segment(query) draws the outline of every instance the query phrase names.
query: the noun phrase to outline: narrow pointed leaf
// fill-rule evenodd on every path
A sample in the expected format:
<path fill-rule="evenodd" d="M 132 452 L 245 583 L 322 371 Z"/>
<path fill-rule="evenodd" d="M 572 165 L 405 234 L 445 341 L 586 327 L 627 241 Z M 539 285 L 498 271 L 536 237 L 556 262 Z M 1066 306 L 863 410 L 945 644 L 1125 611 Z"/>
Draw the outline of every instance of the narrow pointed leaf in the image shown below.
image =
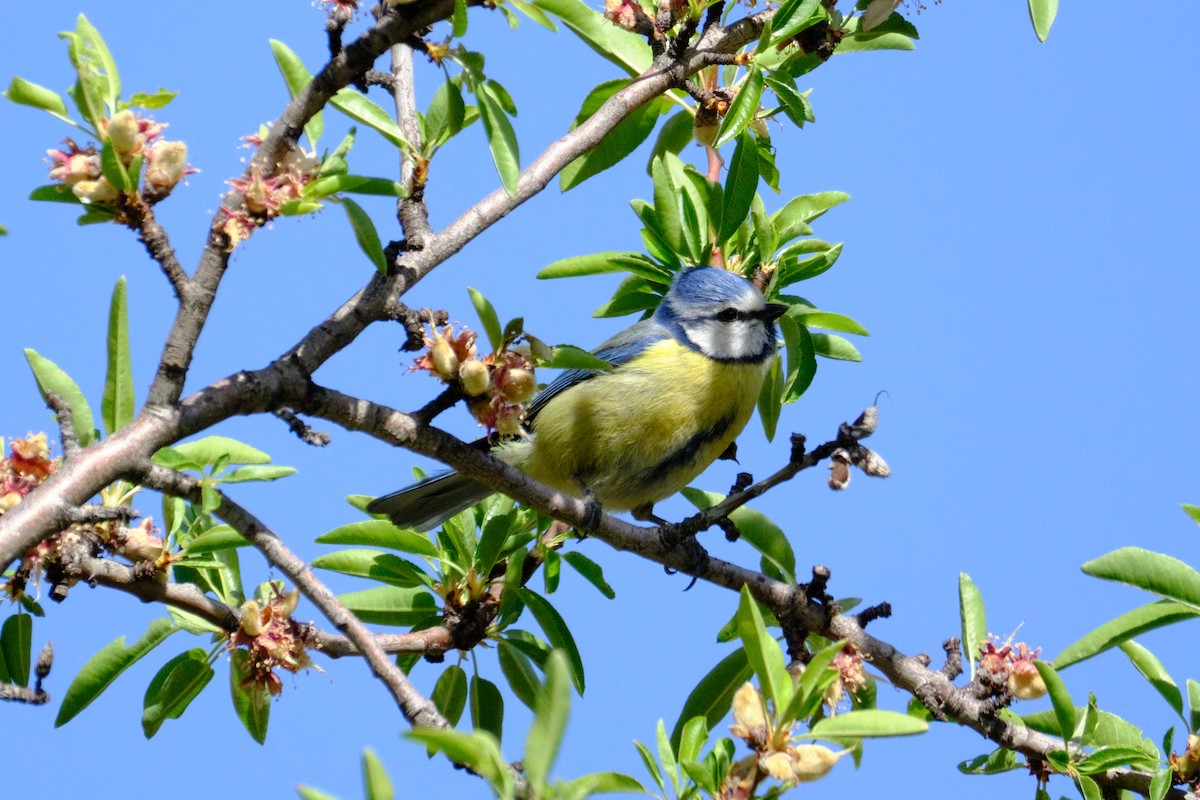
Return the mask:
<path fill-rule="evenodd" d="M 546 680 L 537 695 L 534 708 L 535 716 L 529 730 L 524 753 L 524 766 L 526 774 L 538 797 L 543 795 L 550 768 L 556 759 L 565 731 L 569 713 L 571 697 L 569 666 L 565 652 L 556 649 L 547 661 Z"/>
<path fill-rule="evenodd" d="M 1086 563 L 1082 567 L 1083 573 L 1096 577 L 1132 585 L 1194 607 L 1200 611 L 1200 573 L 1185 563 L 1173 557 L 1135 547 L 1124 547 Z"/>
<path fill-rule="evenodd" d="M 69 121 L 69 115 L 64 100 L 57 92 L 14 75 L 3 96 L 12 102 L 37 108 L 44 110 L 61 119 Z"/>
<path fill-rule="evenodd" d="M 36 379 L 42 397 L 46 398 L 47 394 L 53 393 L 66 403 L 72 413 L 76 437 L 81 448 L 90 445 L 95 439 L 95 426 L 92 411 L 79 387 L 61 368 L 32 349 L 27 348 L 23 351 Z"/>
<path fill-rule="evenodd" d="M 145 694 L 142 721 L 143 732 L 147 739 L 152 738 L 167 719 L 177 719 L 212 679 L 214 671 L 207 661 L 206 651 L 194 647 L 168 662 L 153 679 Z"/>
<path fill-rule="evenodd" d="M 496 96 L 494 83 L 490 81 L 475 88 L 481 118 L 488 141 L 489 151 L 507 193 L 511 196 L 516 196 L 520 175 L 519 150 L 515 132 L 508 117 Z"/>
<path fill-rule="evenodd" d="M 748 660 L 758 678 L 762 694 L 779 708 L 785 708 L 791 699 L 793 692 L 791 677 L 787 671 L 780 646 L 767 630 L 757 603 L 753 599 L 747 588 L 741 589 L 738 616 L 738 628 Z"/>
<path fill-rule="evenodd" d="M 1182 693 L 1161 662 L 1151 651 L 1134 641 L 1130 640 L 1123 643 L 1119 646 L 1136 668 L 1165 700 L 1178 715 L 1183 719 L 1183 702 Z"/>
<path fill-rule="evenodd" d="M 387 262 L 379 235 L 372 220 L 365 210 L 354 201 L 343 196 L 339 201 L 343 207 L 353 230 L 356 241 L 361 249 L 378 271 L 382 274 L 387 274 Z"/>
<path fill-rule="evenodd" d="M 1058 726 L 1058 733 L 1065 743 L 1073 739 L 1076 721 L 1075 709 L 1069 693 L 1057 672 L 1049 662 L 1037 660 L 1034 664 L 1046 685 L 1053 707 Z"/>
<path fill-rule="evenodd" d="M 479 292 L 473 288 L 468 287 L 470 298 L 483 327 L 493 351 L 498 351 L 503 340 L 501 326 L 497 314 L 492 304 Z"/>
<path fill-rule="evenodd" d="M 572 680 L 577 692 L 582 695 L 585 688 L 584 668 L 578 648 L 565 622 L 557 610 L 544 598 L 529 589 L 521 589 L 518 594 L 532 613 L 549 640 L 555 647 L 563 651 L 568 663 Z"/>
<path fill-rule="evenodd" d="M 498 741 L 502 741 L 502 735 L 504 716 L 504 701 L 501 692 L 494 683 L 478 676 L 472 676 L 469 687 L 471 719 L 473 727 L 491 733 Z"/>
<path fill-rule="evenodd" d="M 88 660 L 68 688 L 55 721 L 55 728 L 63 725 L 83 710 L 111 684 L 127 668 L 151 651 L 171 634 L 179 629 L 168 618 L 160 618 L 153 621 L 144 635 L 131 646 L 126 646 L 124 636 L 118 638 Z"/>
<path fill-rule="evenodd" d="M 757 112 L 763 88 L 763 72 L 757 67 L 751 67 L 748 72 L 720 125 L 717 132 L 713 147 L 717 148 L 741 136 L 745 131 Z"/>
<path fill-rule="evenodd" d="M 374 129 L 395 146 L 401 148 L 408 148 L 409 144 L 404 138 L 401 130 L 393 118 L 378 105 L 354 89 L 347 87 L 340 90 L 330 98 L 330 104 L 351 118 Z"/>
<path fill-rule="evenodd" d="M 5 674 L 5 681 L 24 687 L 28 686 L 31 663 L 32 617 L 26 614 L 15 614 L 7 618 L 0 629 L 0 664 Z"/>
<path fill-rule="evenodd" d="M 534 0 L 535 6 L 560 18 L 568 28 L 600 55 L 621 67 L 632 77 L 639 75 L 651 65 L 652 56 L 644 38 L 636 34 L 620 29 L 598 14 L 594 8 L 579 0 Z"/>
<path fill-rule="evenodd" d="M 363 622 L 395 626 L 406 626 L 418 624 L 435 616 L 439 611 L 435 598 L 422 587 L 406 587 L 382 586 L 371 589 L 339 595 L 338 599 Z"/>
<path fill-rule="evenodd" d="M 853 711 L 820 720 L 813 725 L 809 733 L 802 738 L 839 739 L 845 737 L 861 738 L 912 735 L 928 731 L 928 723 L 903 713 L 874 709 Z"/>
<path fill-rule="evenodd" d="M 102 416 L 106 431 L 111 435 L 131 421 L 135 412 L 135 396 L 131 364 L 126 285 L 126 279 L 122 275 L 114 288 L 110 304 L 107 346 L 107 372 L 102 404 Z"/>
<path fill-rule="evenodd" d="M 1048 36 L 1058 10 L 1058 0 L 1029 0 L 1028 4 L 1031 20 L 1036 34 L 1040 41 L 1045 42 Z"/>
<path fill-rule="evenodd" d="M 1141 606 L 1100 626 L 1063 650 L 1053 662 L 1054 666 L 1060 670 L 1072 664 L 1082 661 L 1149 630 L 1200 616 L 1200 610 L 1168 600 L 1161 600 Z"/>
<path fill-rule="evenodd" d="M 752 133 L 744 132 L 739 136 L 730 164 L 724 187 L 721 220 L 717 235 L 717 243 L 723 243 L 735 234 L 748 215 L 755 195 L 759 178 L 757 155 L 757 147 Z"/>
<path fill-rule="evenodd" d="M 965 572 L 959 574 L 959 600 L 962 636 L 962 648 L 970 666 L 970 677 L 974 678 L 981 647 L 987 638 L 986 610 L 981 593 L 969 576 Z"/>

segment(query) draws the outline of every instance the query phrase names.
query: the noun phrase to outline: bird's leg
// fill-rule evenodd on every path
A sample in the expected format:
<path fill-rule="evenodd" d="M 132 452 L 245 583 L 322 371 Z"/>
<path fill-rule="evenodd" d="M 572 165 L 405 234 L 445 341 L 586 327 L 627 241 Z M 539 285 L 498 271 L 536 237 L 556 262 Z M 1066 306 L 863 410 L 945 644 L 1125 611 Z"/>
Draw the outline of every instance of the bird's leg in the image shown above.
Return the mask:
<path fill-rule="evenodd" d="M 598 500 L 594 491 L 580 480 L 580 496 L 585 505 L 585 516 L 582 524 L 574 527 L 581 541 L 586 538 L 599 527 L 603 510 L 602 506 Z"/>
<path fill-rule="evenodd" d="M 648 503 L 631 510 L 630 513 L 636 520 L 646 522 L 652 522 L 661 528 L 670 527 L 672 524 L 653 513 L 653 503 Z"/>

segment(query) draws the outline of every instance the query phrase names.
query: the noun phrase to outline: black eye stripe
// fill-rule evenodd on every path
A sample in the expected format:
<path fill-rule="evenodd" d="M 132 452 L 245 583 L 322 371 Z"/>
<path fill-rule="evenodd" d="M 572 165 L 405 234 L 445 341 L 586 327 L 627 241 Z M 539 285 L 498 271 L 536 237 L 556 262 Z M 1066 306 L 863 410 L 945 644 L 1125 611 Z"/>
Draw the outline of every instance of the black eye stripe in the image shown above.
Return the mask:
<path fill-rule="evenodd" d="M 716 320 L 723 322 L 731 322 L 737 320 L 746 318 L 746 314 L 737 309 L 732 307 L 728 307 L 719 312 L 716 316 Z"/>

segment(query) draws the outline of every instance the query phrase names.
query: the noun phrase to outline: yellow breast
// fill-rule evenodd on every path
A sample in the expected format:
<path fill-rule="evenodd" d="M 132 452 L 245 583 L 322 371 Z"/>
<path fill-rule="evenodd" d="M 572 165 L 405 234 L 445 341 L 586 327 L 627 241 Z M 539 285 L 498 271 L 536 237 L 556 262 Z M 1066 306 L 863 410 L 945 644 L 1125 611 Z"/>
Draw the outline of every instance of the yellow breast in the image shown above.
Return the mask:
<path fill-rule="evenodd" d="M 766 368 L 761 364 L 718 363 L 670 339 L 654 345 L 636 359 L 566 390 L 548 403 L 533 421 L 533 441 L 505 445 L 498 453 L 503 459 L 560 490 L 579 495 L 583 485 L 595 492 L 602 505 L 613 510 L 625 510 L 651 504 L 680 490 L 717 458 L 740 433 L 753 412 Z"/>

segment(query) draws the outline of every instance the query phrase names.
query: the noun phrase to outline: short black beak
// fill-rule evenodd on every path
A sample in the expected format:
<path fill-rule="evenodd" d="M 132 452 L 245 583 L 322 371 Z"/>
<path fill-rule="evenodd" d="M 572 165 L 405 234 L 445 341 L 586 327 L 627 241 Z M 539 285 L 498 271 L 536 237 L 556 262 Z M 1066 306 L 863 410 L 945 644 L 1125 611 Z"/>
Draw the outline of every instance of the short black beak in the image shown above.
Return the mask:
<path fill-rule="evenodd" d="M 767 303 L 761 314 L 762 318 L 769 322 L 774 322 L 785 313 L 789 310 L 789 305 L 771 303 Z"/>

